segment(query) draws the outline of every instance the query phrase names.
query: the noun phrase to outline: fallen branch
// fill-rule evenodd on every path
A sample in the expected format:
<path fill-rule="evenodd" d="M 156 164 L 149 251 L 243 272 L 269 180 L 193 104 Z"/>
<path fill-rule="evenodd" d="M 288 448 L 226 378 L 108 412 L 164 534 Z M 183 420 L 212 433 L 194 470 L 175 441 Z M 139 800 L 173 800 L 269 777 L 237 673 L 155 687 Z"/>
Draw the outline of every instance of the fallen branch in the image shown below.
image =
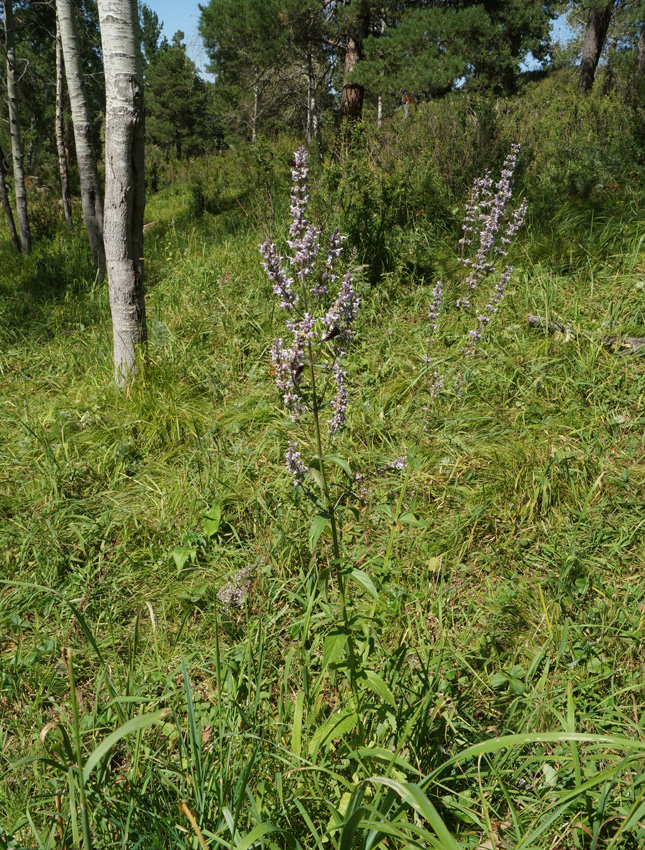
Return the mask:
<path fill-rule="evenodd" d="M 608 336 L 598 337 L 587 333 L 583 333 L 568 325 L 549 319 L 534 315 L 528 315 L 527 321 L 530 327 L 544 328 L 548 331 L 557 331 L 565 334 L 569 337 L 578 338 L 582 337 L 608 348 L 614 349 L 614 353 L 624 355 L 636 353 L 645 347 L 645 337 L 627 337 Z"/>

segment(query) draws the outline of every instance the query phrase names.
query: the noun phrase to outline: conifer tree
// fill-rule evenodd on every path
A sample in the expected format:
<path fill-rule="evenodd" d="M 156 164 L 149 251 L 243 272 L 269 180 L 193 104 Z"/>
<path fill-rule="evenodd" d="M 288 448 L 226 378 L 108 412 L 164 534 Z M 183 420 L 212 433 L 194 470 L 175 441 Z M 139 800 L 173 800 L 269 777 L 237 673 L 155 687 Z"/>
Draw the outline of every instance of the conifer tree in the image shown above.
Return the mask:
<path fill-rule="evenodd" d="M 146 71 L 147 99 L 147 134 L 149 142 L 167 149 L 173 148 L 178 158 L 204 152 L 215 144 L 220 134 L 214 116 L 212 102 L 207 85 L 198 76 L 196 66 L 187 55 L 182 32 L 177 32 L 171 43 L 151 53 L 152 57 Z"/>

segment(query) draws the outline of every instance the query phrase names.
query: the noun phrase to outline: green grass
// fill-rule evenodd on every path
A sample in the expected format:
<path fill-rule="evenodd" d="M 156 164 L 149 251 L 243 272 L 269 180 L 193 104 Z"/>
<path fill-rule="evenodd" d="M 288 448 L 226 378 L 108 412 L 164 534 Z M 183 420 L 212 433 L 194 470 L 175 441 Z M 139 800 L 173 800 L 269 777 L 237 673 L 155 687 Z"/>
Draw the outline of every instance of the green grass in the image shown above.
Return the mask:
<path fill-rule="evenodd" d="M 282 463 L 290 431 L 270 374 L 270 344 L 283 328 L 256 249 L 266 232 L 282 229 L 285 201 L 282 147 L 260 164 L 241 151 L 170 174 L 147 208 L 149 358 L 125 393 L 112 388 L 108 290 L 88 279 L 89 255 L 82 234 L 56 235 L 30 258 L 12 257 L 4 244 L 0 341 L 0 536 L 3 580 L 0 601 L 0 847 L 80 847 L 83 840 L 76 730 L 86 771 L 87 827 L 96 848 L 296 847 L 338 850 L 379 847 L 638 848 L 645 838 L 643 631 L 645 624 L 643 461 L 643 359 L 614 354 L 584 337 L 570 340 L 527 328 L 527 313 L 558 317 L 586 332 L 644 334 L 642 212 L 632 205 L 629 227 L 610 214 L 601 223 L 585 205 L 562 205 L 554 215 L 571 245 L 570 257 L 535 220 L 520 239 L 512 288 L 467 374 L 464 397 L 447 391 L 431 412 L 426 434 L 418 439 L 426 396 L 421 374 L 432 280 L 414 271 L 415 263 L 395 262 L 377 287 L 361 283 L 363 306 L 350 365 L 350 422 L 337 450 L 355 470 L 370 471 L 407 451 L 415 458 L 388 559 L 384 560 L 404 476 L 376 478 L 364 503 L 342 515 L 347 559 L 366 573 L 376 590 L 351 582 L 351 611 L 359 660 L 364 734 L 358 735 L 338 633 L 337 596 L 327 535 L 310 551 L 311 506 L 294 492 Z M 448 375 L 457 370 L 464 325 L 449 308 L 436 354 Z M 218 590 L 248 563 L 256 566 L 246 605 L 228 610 L 217 601 Z M 433 261 L 452 292 L 455 267 L 450 231 L 432 239 Z M 263 216 L 263 191 L 273 194 L 277 220 Z M 73 648 L 75 687 L 62 652 Z M 97 748 L 119 728 L 110 751 Z M 203 517 L 218 504 L 221 521 Z"/>

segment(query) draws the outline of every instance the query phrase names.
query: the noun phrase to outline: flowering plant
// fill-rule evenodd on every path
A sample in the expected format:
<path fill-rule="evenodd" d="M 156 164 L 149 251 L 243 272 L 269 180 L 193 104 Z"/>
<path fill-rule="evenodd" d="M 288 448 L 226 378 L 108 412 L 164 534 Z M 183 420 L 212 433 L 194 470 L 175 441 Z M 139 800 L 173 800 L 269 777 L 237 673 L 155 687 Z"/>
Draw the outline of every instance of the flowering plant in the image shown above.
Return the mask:
<path fill-rule="evenodd" d="M 527 202 L 525 197 L 513 211 L 510 207 L 513 196 L 514 175 L 521 145 L 514 144 L 504 161 L 499 180 L 495 183 L 489 171 L 481 178 L 476 178 L 467 203 L 462 227 L 463 235 L 460 240 L 461 254 L 458 260 L 466 269 L 466 294 L 459 298 L 456 306 L 467 312 L 472 309 L 471 301 L 480 285 L 486 280 L 498 276 L 486 304 L 476 317 L 476 326 L 469 331 L 467 339 L 460 352 L 468 358 L 474 355 L 487 325 L 498 311 L 512 277 L 513 267 L 507 264 L 502 269 L 497 266 L 508 256 L 508 248 L 524 222 L 527 210 Z M 426 364 L 432 363 L 430 350 L 436 341 L 444 292 L 442 283 L 438 281 L 433 289 L 431 305 L 428 312 L 429 325 L 428 352 L 423 359 Z M 429 386 L 430 406 L 444 387 L 444 377 L 434 369 Z M 463 373 L 459 371 L 456 378 L 457 392 L 460 397 L 463 387 Z M 465 256 L 469 251 L 474 253 L 473 257 Z M 428 406 L 425 410 L 427 420 Z"/>
<path fill-rule="evenodd" d="M 332 231 L 323 245 L 318 227 L 307 219 L 308 188 L 307 150 L 303 147 L 296 151 L 292 170 L 291 223 L 288 240 L 289 254 L 286 261 L 269 239 L 260 246 L 265 268 L 281 307 L 288 315 L 286 326 L 290 336 L 288 344 L 282 336 L 274 340 L 271 354 L 276 384 L 293 423 L 300 426 L 303 433 L 309 428 L 315 439 L 315 451 L 309 466 L 303 461 L 300 445 L 294 440 L 290 440 L 286 454 L 286 465 L 295 486 L 304 488 L 319 509 L 310 529 L 310 547 L 314 549 L 321 534 L 329 523 L 332 537 L 333 570 L 337 580 L 343 626 L 343 637 L 347 658 L 347 669 L 353 697 L 353 708 L 361 736 L 364 737 L 361 709 L 362 700 L 358 680 L 358 661 L 345 586 L 348 579 L 360 580 L 361 573 L 342 557 L 338 516 L 339 502 L 360 477 L 353 476 L 349 466 L 341 457 L 325 452 L 345 425 L 348 403 L 345 362 L 349 345 L 355 334 L 355 323 L 360 305 L 351 270 L 340 276 L 339 261 L 345 239 L 337 230 Z M 349 480 L 338 498 L 332 498 L 329 474 L 331 464 L 345 472 Z M 319 486 L 318 497 L 305 486 L 308 477 Z"/>
<path fill-rule="evenodd" d="M 345 425 L 348 401 L 344 362 L 349 344 L 354 336 L 354 326 L 360 304 L 355 288 L 351 270 L 340 276 L 338 268 L 345 238 L 335 229 L 323 245 L 319 228 L 307 219 L 308 191 L 307 153 L 304 147 L 296 151 L 292 173 L 293 184 L 290 209 L 292 221 L 287 242 L 290 252 L 285 262 L 274 243 L 267 240 L 260 248 L 264 261 L 263 265 L 284 310 L 288 315 L 286 326 L 290 336 L 289 343 L 282 337 L 275 339 L 271 354 L 276 384 L 294 423 L 304 425 L 307 418 L 313 421 L 318 462 L 327 509 L 332 508 L 324 465 L 323 444 L 332 441 Z M 286 465 L 295 486 L 304 486 L 308 470 L 298 443 L 292 439 L 286 453 Z M 325 427 L 322 420 L 325 409 L 329 414 Z"/>

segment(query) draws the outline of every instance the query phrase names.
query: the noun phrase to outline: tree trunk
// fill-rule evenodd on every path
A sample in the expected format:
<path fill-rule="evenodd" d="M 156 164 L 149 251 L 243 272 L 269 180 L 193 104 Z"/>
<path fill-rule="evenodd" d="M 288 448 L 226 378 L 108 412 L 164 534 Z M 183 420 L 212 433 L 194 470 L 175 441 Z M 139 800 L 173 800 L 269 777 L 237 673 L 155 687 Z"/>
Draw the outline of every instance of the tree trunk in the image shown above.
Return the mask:
<path fill-rule="evenodd" d="M 616 0 L 607 0 L 604 6 L 590 9 L 584 36 L 579 85 L 585 92 L 589 92 L 592 88 L 598 63 L 605 43 Z"/>
<path fill-rule="evenodd" d="M 5 178 L 7 170 L 6 162 L 3 150 L 0 147 L 0 201 L 5 213 L 12 243 L 12 247 L 15 252 L 20 252 L 21 248 L 9 199 L 7 187 L 5 182 Z"/>
<path fill-rule="evenodd" d="M 307 102 L 305 132 L 305 141 L 309 146 L 313 138 L 313 128 L 312 109 L 313 93 L 314 89 L 313 70 L 311 42 L 307 46 Z"/>
<path fill-rule="evenodd" d="M 137 351 L 145 343 L 147 336 L 143 280 L 143 224 L 145 201 L 144 168 L 144 84 L 137 0 L 98 0 L 98 5 L 106 83 L 106 178 L 104 232 L 113 332 L 115 378 L 118 385 L 122 385 L 135 368 Z"/>
<path fill-rule="evenodd" d="M 83 75 L 75 10 L 73 0 L 55 0 L 60 30 L 67 85 L 70 101 L 80 182 L 83 213 L 90 244 L 95 269 L 100 280 L 104 279 L 106 266 L 105 253 L 103 242 L 103 204 L 95 154 L 91 142 L 92 126 Z"/>
<path fill-rule="evenodd" d="M 57 17 L 56 26 L 56 106 L 55 129 L 61 187 L 61 198 L 66 225 L 71 228 L 73 223 L 72 219 L 71 194 L 64 136 L 64 72 L 60 28 Z"/>
<path fill-rule="evenodd" d="M 253 94 L 253 104 L 251 136 L 251 140 L 254 145 L 257 141 L 257 127 L 258 113 L 259 91 L 259 85 L 257 81 L 254 83 Z"/>
<path fill-rule="evenodd" d="M 641 26 L 637 43 L 636 60 L 636 72 L 638 76 L 645 77 L 645 20 Z"/>
<path fill-rule="evenodd" d="M 364 87 L 355 83 L 349 82 L 349 76 L 361 58 L 361 48 L 359 43 L 351 34 L 347 39 L 344 64 L 342 97 L 341 102 L 341 117 L 351 120 L 357 120 L 361 118 L 362 112 L 364 93 Z"/>
<path fill-rule="evenodd" d="M 382 129 L 382 95 L 378 95 L 377 114 L 377 129 L 380 130 Z"/>
<path fill-rule="evenodd" d="M 27 205 L 19 113 L 15 75 L 15 39 L 13 9 L 12 0 L 4 0 L 4 17 L 7 64 L 7 86 L 10 129 L 16 202 L 16 210 L 23 255 L 29 255 L 31 248 L 31 237 L 27 209 Z"/>
<path fill-rule="evenodd" d="M 615 59 L 618 43 L 618 37 L 615 35 L 609 48 L 609 52 L 603 84 L 603 95 L 607 97 L 610 93 L 614 84 L 615 78 L 614 69 Z"/>
<path fill-rule="evenodd" d="M 318 161 L 322 162 L 324 158 L 323 151 L 319 120 L 317 98 L 317 89 L 313 59 L 312 52 L 312 45 L 309 41 L 307 48 L 307 67 L 308 89 L 307 115 L 306 139 L 308 144 L 315 139 Z"/>

